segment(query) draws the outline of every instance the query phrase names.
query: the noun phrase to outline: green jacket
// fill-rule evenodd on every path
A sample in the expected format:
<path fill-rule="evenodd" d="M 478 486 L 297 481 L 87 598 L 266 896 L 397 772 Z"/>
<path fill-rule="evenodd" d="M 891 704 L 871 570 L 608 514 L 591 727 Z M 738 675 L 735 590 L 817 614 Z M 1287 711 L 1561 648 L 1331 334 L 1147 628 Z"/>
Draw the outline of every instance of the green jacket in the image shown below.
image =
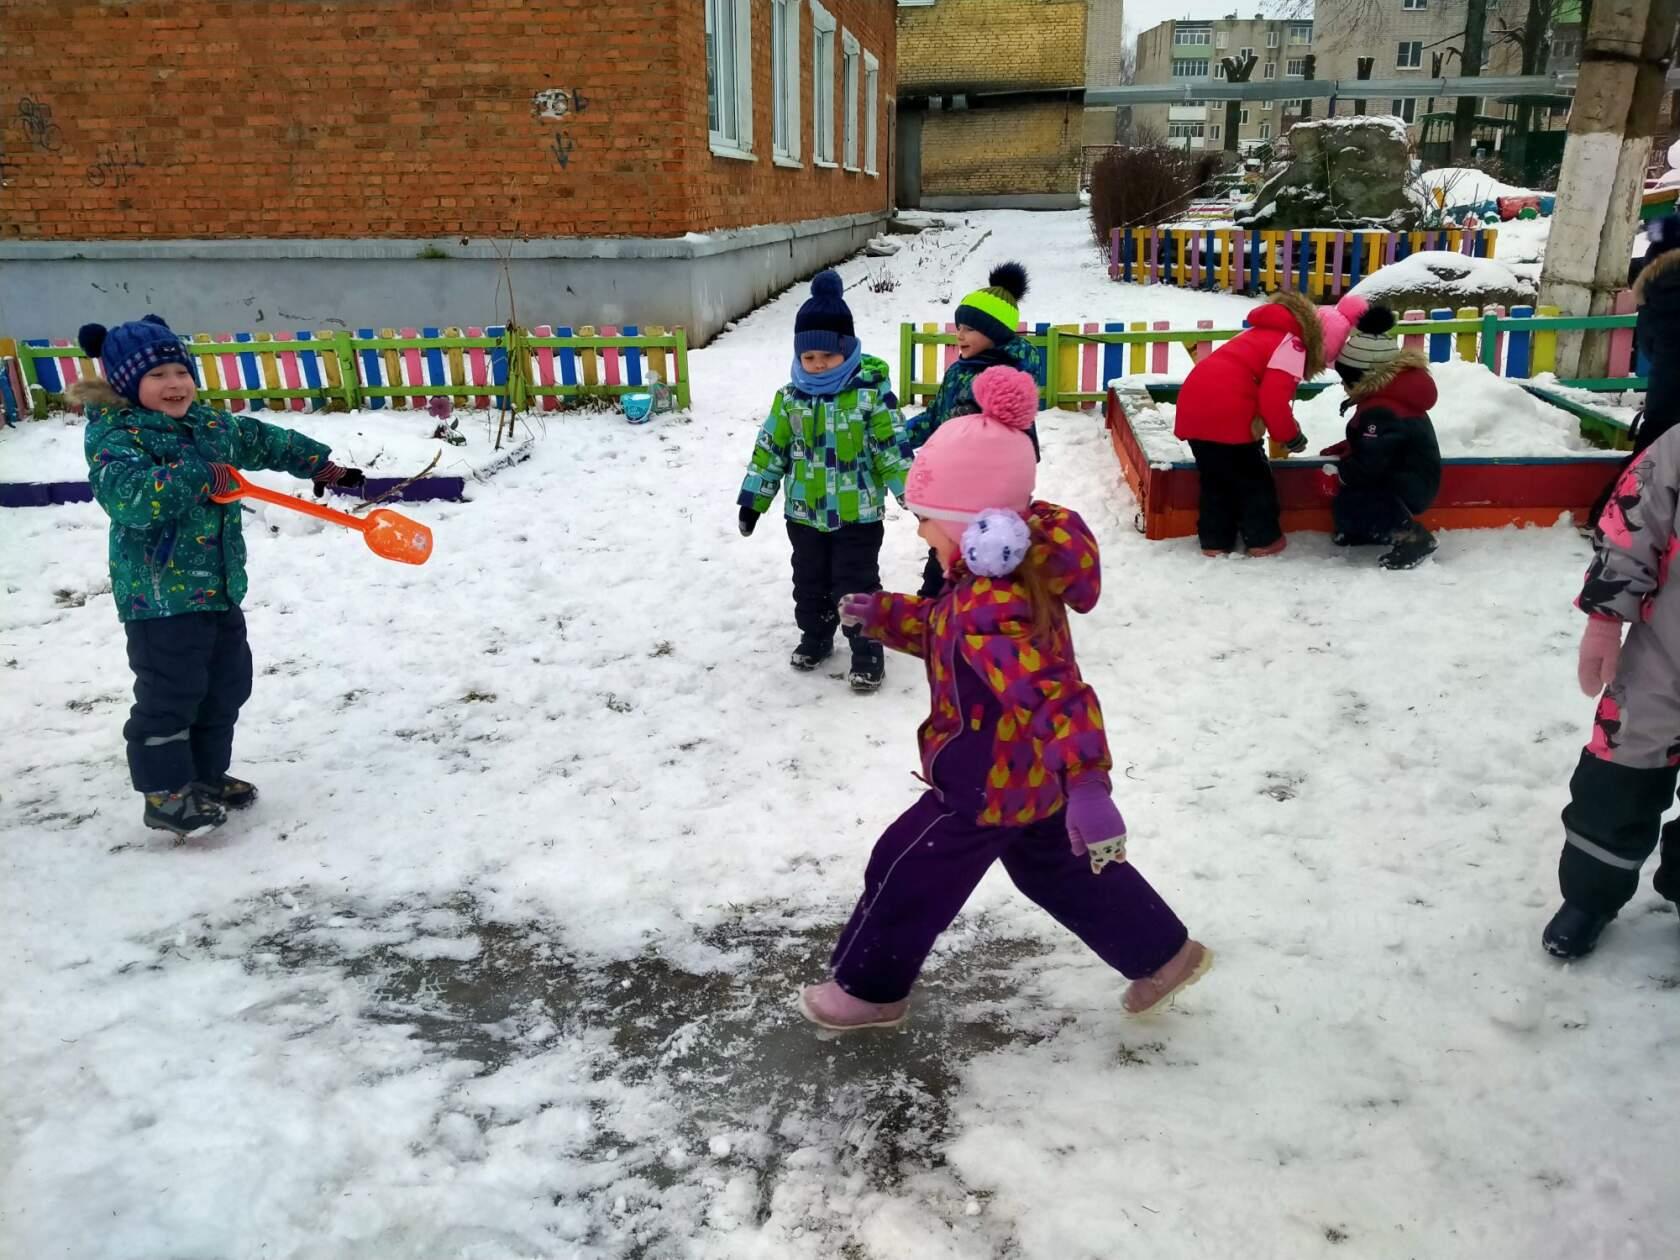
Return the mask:
<path fill-rule="evenodd" d="M 271 469 L 306 479 L 327 462 L 330 448 L 299 433 L 195 402 L 181 421 L 134 405 L 107 392 L 105 397 L 87 399 L 88 424 L 84 444 L 93 496 L 110 518 L 109 559 L 113 597 L 120 620 L 126 622 L 203 611 L 224 611 L 241 603 L 248 587 L 240 503 L 219 504 L 210 500 L 211 463 L 224 463 L 240 469 Z"/>
<path fill-rule="evenodd" d="M 770 415 L 761 428 L 737 503 L 759 513 L 767 511 L 785 480 L 785 515 L 789 520 L 831 533 L 849 524 L 881 521 L 888 491 L 901 497 L 912 454 L 885 362 L 866 354 L 853 381 L 835 397 L 812 398 L 789 384 L 778 391 Z"/>

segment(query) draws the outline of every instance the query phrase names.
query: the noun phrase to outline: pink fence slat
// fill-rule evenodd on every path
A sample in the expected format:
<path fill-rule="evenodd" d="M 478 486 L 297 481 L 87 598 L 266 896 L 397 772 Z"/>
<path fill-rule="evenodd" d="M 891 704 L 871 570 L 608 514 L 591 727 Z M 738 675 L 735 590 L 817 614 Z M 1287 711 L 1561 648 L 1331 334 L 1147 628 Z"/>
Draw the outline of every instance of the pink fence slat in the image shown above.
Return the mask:
<path fill-rule="evenodd" d="M 1280 233 L 1279 245 L 1282 255 L 1279 267 L 1280 286 L 1281 291 L 1292 291 L 1295 284 L 1295 232 L 1286 230 Z"/>
<path fill-rule="evenodd" d="M 403 367 L 404 384 L 426 384 L 426 377 L 420 351 L 417 347 L 410 349 L 406 348 L 400 351 Z M 411 407 L 416 410 L 425 410 L 428 400 L 423 396 L 413 396 L 410 401 Z M 403 328 L 398 331 L 400 336 L 406 339 L 417 339 L 420 334 L 416 328 Z"/>
<path fill-rule="evenodd" d="M 283 387 L 287 389 L 303 389 L 301 372 L 297 352 L 290 349 L 276 351 L 275 358 L 279 368 Z M 307 410 L 310 401 L 302 398 L 292 398 L 281 403 L 282 408 L 297 411 Z M 294 333 L 277 330 L 273 335 L 275 343 L 294 342 Z"/>
<path fill-rule="evenodd" d="M 1169 371 L 1168 360 L 1169 343 L 1165 341 L 1151 342 L 1151 372 L 1164 375 Z M 1156 321 L 1152 326 L 1155 331 L 1167 331 L 1170 327 L 1170 323 L 1166 321 Z"/>
<path fill-rule="evenodd" d="M 1504 375 L 1506 335 L 1502 332 L 1495 335 L 1495 356 L 1494 370 L 1496 375 Z M 1503 318 L 1506 314 L 1506 309 L 1502 304 L 1485 307 L 1484 314 L 1493 314 Z"/>
<path fill-rule="evenodd" d="M 1637 368 L 1634 340 L 1634 330 L 1630 328 L 1611 329 L 1609 341 L 1609 357 L 1608 372 L 1611 377 L 1636 374 Z M 1619 315 L 1636 313 L 1636 306 L 1632 290 L 1624 290 L 1616 295 L 1611 313 Z"/>
<path fill-rule="evenodd" d="M 621 352 L 618 348 L 608 347 L 601 350 L 604 368 L 604 384 L 614 386 L 622 384 L 621 367 Z M 618 326 L 603 326 L 598 330 L 601 337 L 614 337 L 619 335 Z"/>
<path fill-rule="evenodd" d="M 946 344 L 941 347 L 942 353 L 942 368 L 948 370 L 952 364 L 956 362 L 959 355 L 958 347 L 954 344 Z M 946 323 L 943 330 L 947 334 L 955 334 L 956 328 L 954 324 Z"/>
<path fill-rule="evenodd" d="M 217 356 L 220 362 L 223 389 L 239 390 L 253 387 L 246 383 L 238 355 L 230 353 Z M 247 409 L 249 401 L 241 399 L 229 399 L 227 405 L 230 411 L 239 412 Z M 231 333 L 215 334 L 215 340 L 218 344 L 227 343 L 231 344 L 234 339 Z"/>
<path fill-rule="evenodd" d="M 55 361 L 63 386 L 66 388 L 82 378 L 85 360 L 69 357 L 58 357 Z M 64 348 L 71 348 L 71 342 L 60 339 L 49 342 L 53 347 Z"/>
<path fill-rule="evenodd" d="M 1082 346 L 1081 355 L 1080 392 L 1093 393 L 1102 391 L 1104 387 L 1099 381 L 1099 348 L 1096 342 L 1087 342 Z M 1099 323 L 1088 322 L 1083 325 L 1083 331 L 1088 334 L 1094 334 L 1102 331 Z M 1096 408 L 1097 402 L 1089 401 L 1081 404 L 1081 409 L 1092 410 Z"/>
<path fill-rule="evenodd" d="M 1334 237 L 1334 245 L 1332 253 L 1331 292 L 1333 296 L 1340 297 L 1343 289 L 1344 250 L 1350 235 L 1345 232 L 1335 232 Z"/>
<path fill-rule="evenodd" d="M 551 386 L 555 384 L 554 350 L 550 347 L 539 347 L 534 350 L 536 379 L 540 386 Z M 539 408 L 544 411 L 553 411 L 559 409 L 560 401 L 557 396 L 547 395 L 540 398 Z M 538 338 L 545 338 L 553 335 L 551 325 L 539 325 L 533 331 Z"/>
<path fill-rule="evenodd" d="M 1189 343 L 1188 349 L 1193 362 L 1198 362 L 1213 349 L 1211 340 L 1202 342 Z M 1197 320 L 1197 329 L 1213 329 L 1214 321 L 1210 319 Z"/>
<path fill-rule="evenodd" d="M 1403 349 L 1426 353 L 1427 343 L 1425 334 L 1419 333 L 1403 333 L 1401 339 Z M 1404 312 L 1401 318 L 1402 324 L 1426 321 L 1427 315 L 1423 310 L 1411 309 Z"/>
<path fill-rule="evenodd" d="M 484 350 L 480 347 L 472 347 L 467 350 L 467 360 L 464 366 L 467 374 L 467 380 L 462 383 L 474 385 L 487 385 L 492 383 Z M 475 407 L 486 411 L 490 406 L 490 398 L 485 395 L 478 395 L 473 401 Z M 485 336 L 481 327 L 470 327 L 465 330 L 468 337 L 477 338 Z"/>

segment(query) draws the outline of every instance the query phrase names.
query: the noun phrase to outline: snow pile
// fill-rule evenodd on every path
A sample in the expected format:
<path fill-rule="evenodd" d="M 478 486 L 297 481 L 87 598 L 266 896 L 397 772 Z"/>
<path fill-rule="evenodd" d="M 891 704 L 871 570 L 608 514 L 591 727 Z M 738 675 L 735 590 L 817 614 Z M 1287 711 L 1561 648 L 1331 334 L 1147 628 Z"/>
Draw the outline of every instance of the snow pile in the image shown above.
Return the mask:
<path fill-rule="evenodd" d="M 1407 295 L 1426 292 L 1446 297 L 1461 296 L 1468 304 L 1477 304 L 1486 294 L 1525 295 L 1531 300 L 1536 291 L 1533 281 L 1518 274 L 1499 259 L 1480 258 L 1449 251 L 1421 251 L 1379 269 L 1361 281 L 1351 292 L 1372 300 L 1392 301 L 1394 295 Z"/>
<path fill-rule="evenodd" d="M 1430 414 L 1444 458 L 1534 457 L 1603 454 L 1580 435 L 1577 416 L 1541 401 L 1512 381 L 1494 375 L 1481 364 L 1455 360 L 1430 365 L 1441 399 Z M 1110 383 L 1123 392 L 1122 400 L 1147 457 L 1154 463 L 1184 462 L 1191 459 L 1189 448 L 1172 434 L 1176 409 L 1170 402 L 1143 406 L 1137 387 L 1153 378 L 1127 377 Z M 1338 379 L 1328 373 L 1319 379 L 1335 383 L 1314 398 L 1295 402 L 1294 413 L 1309 441 L 1310 454 L 1344 439 L 1346 417 L 1339 407 L 1346 397 Z"/>
<path fill-rule="evenodd" d="M 1433 191 L 1444 188 L 1446 207 L 1477 206 L 1500 197 L 1519 196 L 1541 196 L 1541 192 L 1506 184 L 1483 171 L 1473 168 L 1444 167 L 1422 172 L 1418 177 L 1425 191 L 1430 194 L 1429 204 L 1433 205 Z"/>

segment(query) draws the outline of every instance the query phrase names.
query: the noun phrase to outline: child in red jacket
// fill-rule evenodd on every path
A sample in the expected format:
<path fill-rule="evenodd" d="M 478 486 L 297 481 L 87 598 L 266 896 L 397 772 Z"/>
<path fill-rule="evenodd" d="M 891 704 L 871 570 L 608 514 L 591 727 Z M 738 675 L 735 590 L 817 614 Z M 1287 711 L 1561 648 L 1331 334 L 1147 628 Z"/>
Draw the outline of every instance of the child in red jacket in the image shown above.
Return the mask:
<path fill-rule="evenodd" d="M 1352 325 L 1367 306 L 1365 300 L 1349 295 L 1334 308 L 1319 309 L 1299 293 L 1281 292 L 1250 315 L 1248 329 L 1197 363 L 1184 381 L 1177 404 L 1175 435 L 1189 444 L 1198 469 L 1200 485 L 1198 535 L 1204 555 L 1222 556 L 1235 549 L 1239 533 L 1250 556 L 1276 555 L 1286 547 L 1276 491 L 1267 457 L 1258 440 L 1262 432 L 1298 454 L 1308 443 L 1294 417 L 1291 403 L 1298 384 L 1315 376 L 1337 357 Z"/>

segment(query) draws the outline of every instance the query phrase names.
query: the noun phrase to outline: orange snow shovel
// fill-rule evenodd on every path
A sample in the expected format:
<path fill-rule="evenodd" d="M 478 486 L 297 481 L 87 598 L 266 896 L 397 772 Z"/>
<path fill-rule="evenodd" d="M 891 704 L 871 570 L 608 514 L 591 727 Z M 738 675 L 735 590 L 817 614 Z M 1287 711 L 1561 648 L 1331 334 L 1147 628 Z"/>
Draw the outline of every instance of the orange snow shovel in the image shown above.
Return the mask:
<path fill-rule="evenodd" d="M 236 488 L 226 494 L 211 496 L 217 503 L 228 503 L 243 498 L 256 499 L 361 532 L 369 549 L 385 559 L 416 565 L 424 564 L 432 552 L 432 534 L 428 527 L 397 512 L 382 508 L 372 509 L 364 519 L 307 501 L 294 498 L 250 481 L 237 471 L 232 471 Z"/>

